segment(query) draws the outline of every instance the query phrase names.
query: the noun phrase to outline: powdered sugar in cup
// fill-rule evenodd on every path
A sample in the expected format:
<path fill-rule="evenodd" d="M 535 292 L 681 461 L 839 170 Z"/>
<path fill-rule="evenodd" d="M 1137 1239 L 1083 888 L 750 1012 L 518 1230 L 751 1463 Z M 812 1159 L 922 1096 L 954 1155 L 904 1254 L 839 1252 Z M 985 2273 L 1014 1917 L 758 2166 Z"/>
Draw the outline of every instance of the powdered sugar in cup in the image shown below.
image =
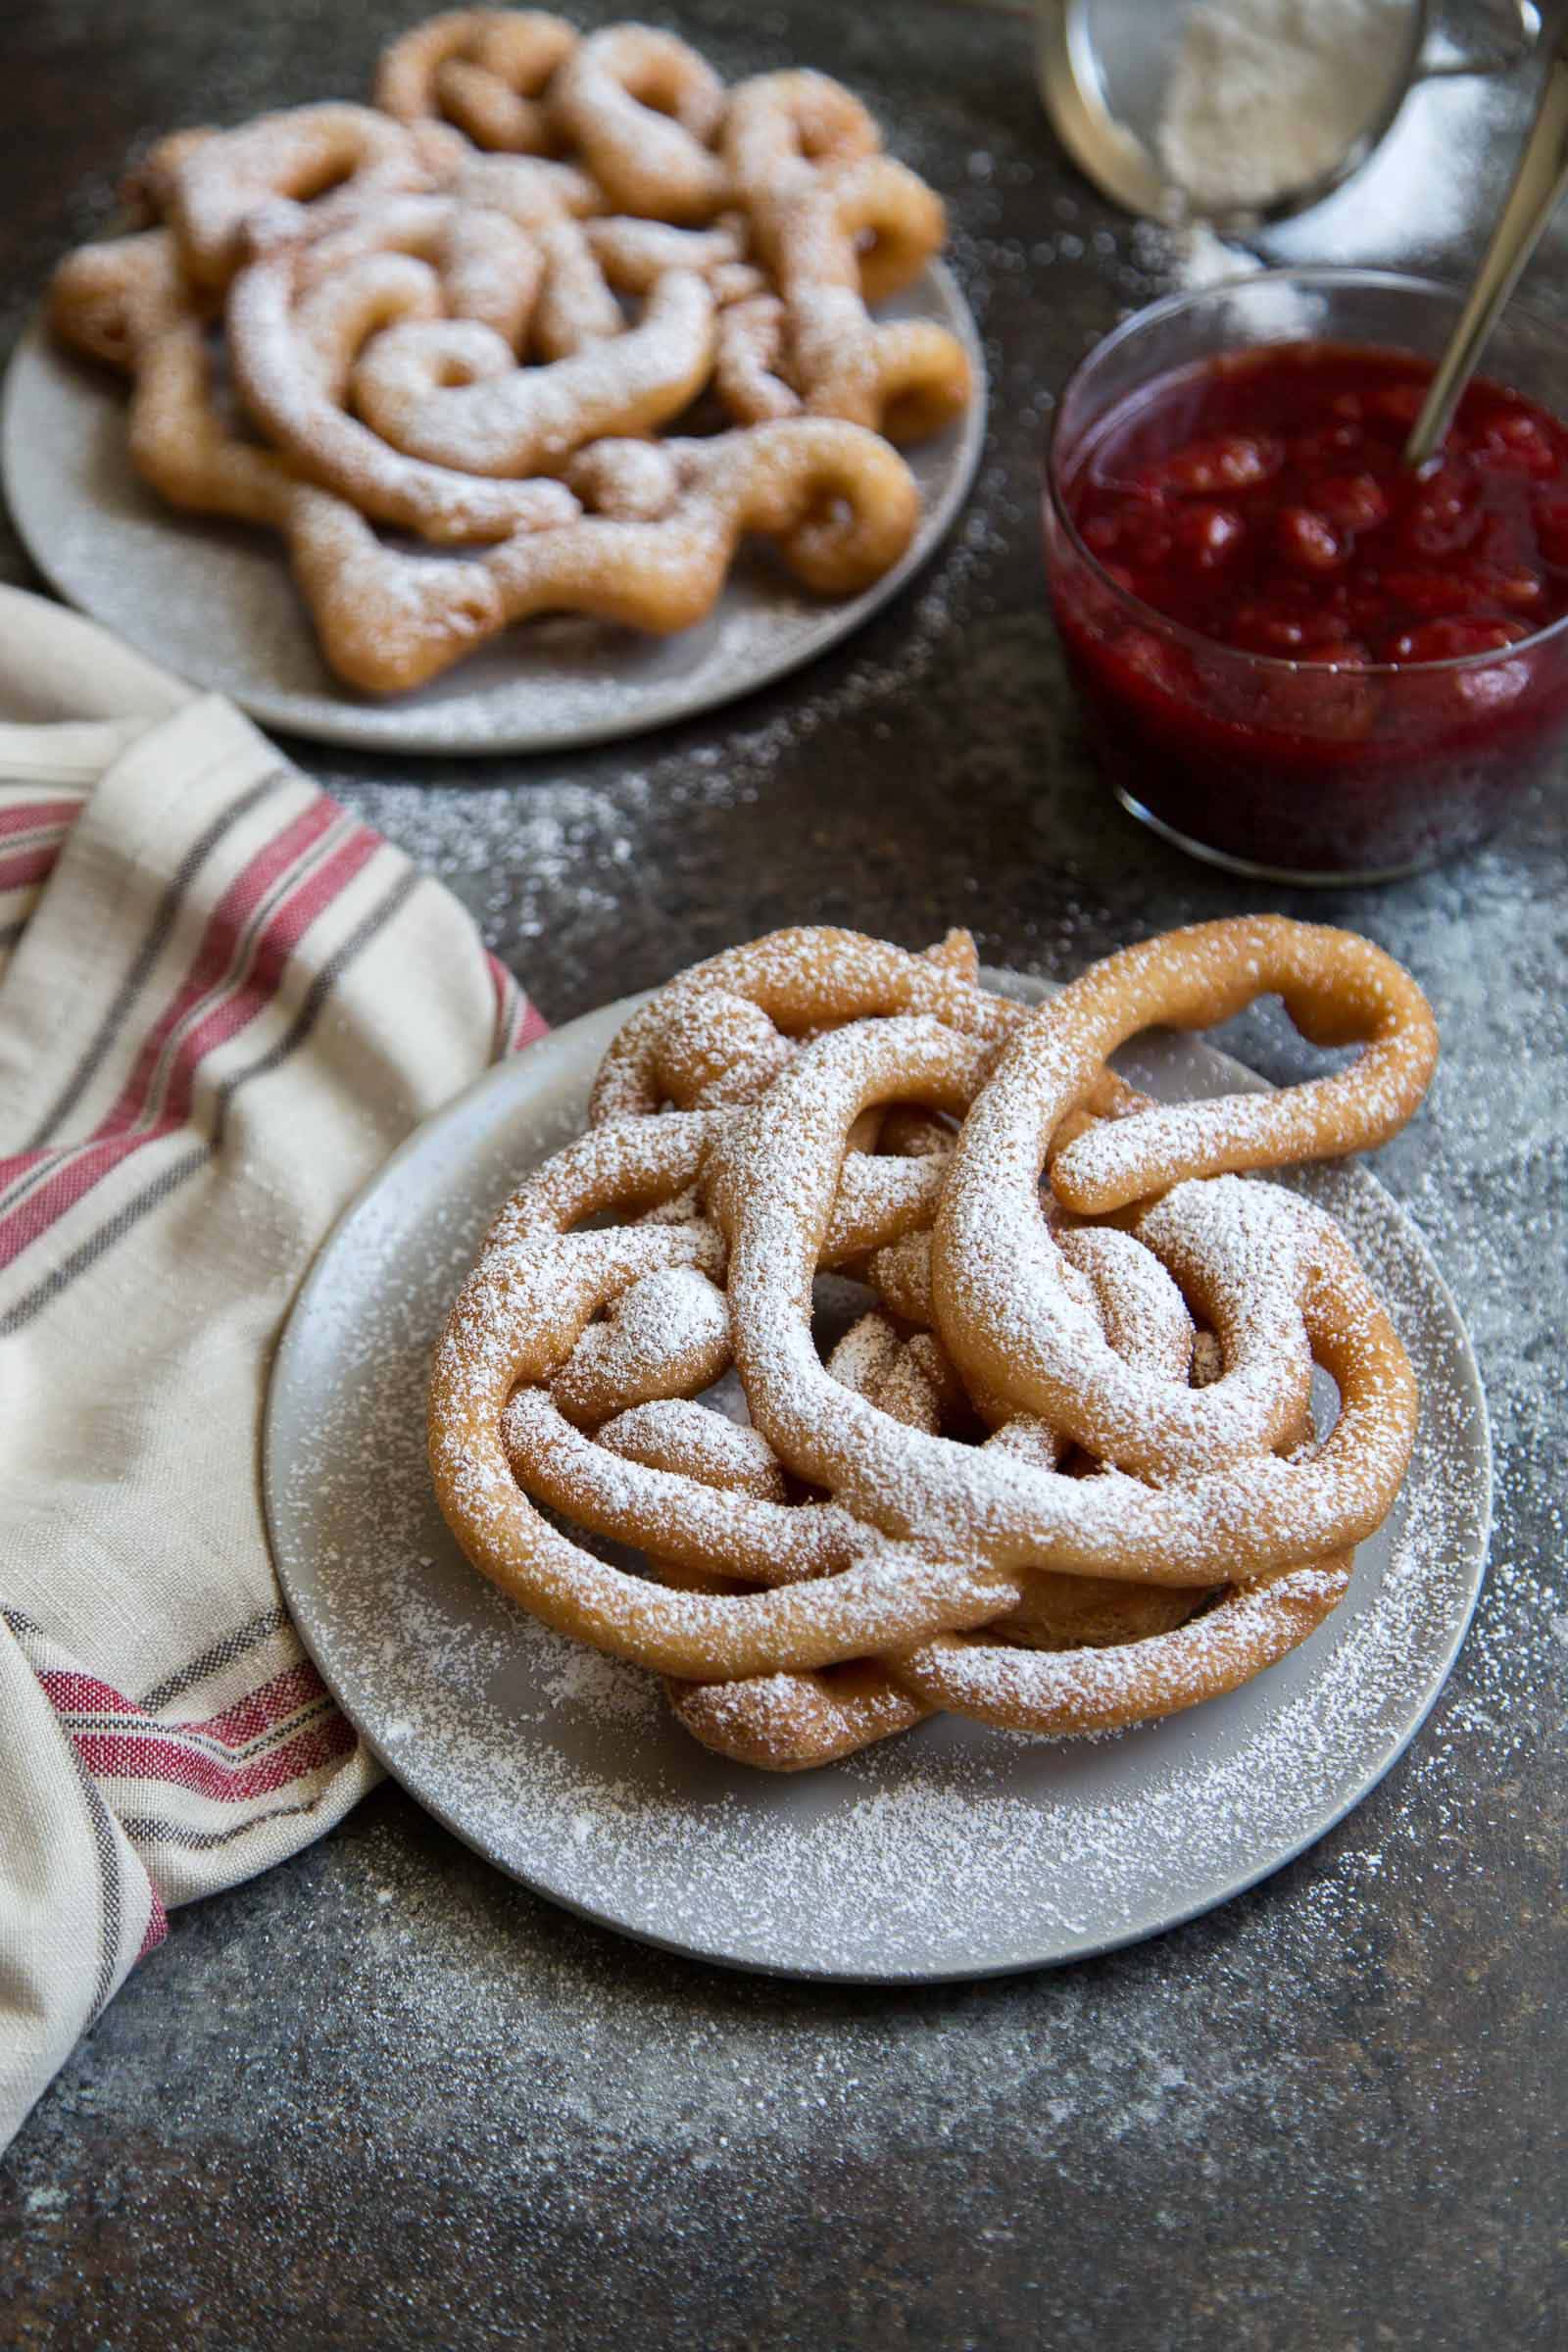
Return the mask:
<path fill-rule="evenodd" d="M 1070 156 L 1102 192 L 1131 212 L 1169 221 L 1199 219 L 1235 230 L 1294 215 L 1326 196 L 1366 161 L 1391 126 L 1412 85 L 1435 76 L 1503 72 L 1517 62 L 1540 33 L 1540 13 L 1533 0 L 1494 0 L 1466 17 L 1463 38 L 1449 30 L 1443 0 L 1183 0 L 1181 5 L 1151 7 L 1146 0 L 1039 0 L 1038 71 L 1045 109 Z"/>

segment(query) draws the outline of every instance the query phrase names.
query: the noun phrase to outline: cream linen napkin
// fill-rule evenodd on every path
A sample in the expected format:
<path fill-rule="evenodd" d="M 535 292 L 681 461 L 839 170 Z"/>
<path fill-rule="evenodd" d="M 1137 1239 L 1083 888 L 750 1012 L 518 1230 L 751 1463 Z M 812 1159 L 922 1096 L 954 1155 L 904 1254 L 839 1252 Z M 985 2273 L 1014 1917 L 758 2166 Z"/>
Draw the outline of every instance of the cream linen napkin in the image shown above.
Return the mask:
<path fill-rule="evenodd" d="M 259 1484 L 260 1422 L 272 1345 L 304 1270 L 337 1212 L 417 1121 L 544 1025 L 451 896 L 297 772 L 227 704 L 191 693 L 73 613 L 18 591 L 0 589 L 0 2148 L 135 1962 L 165 1935 L 166 1907 L 237 1883 L 315 1839 L 371 1785 L 376 1770 L 306 1658 L 283 1608 L 265 1535 Z"/>

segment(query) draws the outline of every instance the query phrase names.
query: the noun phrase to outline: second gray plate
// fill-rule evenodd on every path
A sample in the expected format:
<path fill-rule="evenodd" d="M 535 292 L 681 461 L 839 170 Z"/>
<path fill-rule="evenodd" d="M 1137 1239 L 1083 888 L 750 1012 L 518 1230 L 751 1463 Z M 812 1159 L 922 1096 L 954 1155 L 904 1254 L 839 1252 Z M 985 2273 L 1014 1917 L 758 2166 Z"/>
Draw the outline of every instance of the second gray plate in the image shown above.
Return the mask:
<path fill-rule="evenodd" d="M 321 660 L 279 544 L 265 533 L 171 513 L 138 478 L 128 459 L 125 385 L 57 348 L 39 323 L 23 336 L 6 381 L 0 449 L 10 512 L 33 561 L 62 596 L 194 685 L 224 694 L 263 724 L 322 741 L 378 750 L 452 755 L 560 751 L 667 724 L 749 692 L 804 663 L 863 624 L 935 551 L 957 515 L 978 463 L 985 433 L 985 368 L 973 318 L 951 271 L 938 263 L 877 315 L 932 318 L 953 330 L 968 352 L 976 394 L 960 422 L 906 454 L 921 493 L 922 517 L 903 560 L 861 596 L 831 604 L 808 595 L 760 554 L 744 550 L 712 613 L 699 626 L 662 640 L 578 617 L 542 618 L 514 629 L 417 693 L 370 701 L 334 680 Z"/>
<path fill-rule="evenodd" d="M 304 1286 L 276 1358 L 267 1420 L 265 1489 L 278 1571 L 301 1633 L 336 1697 L 395 1777 L 457 1835 L 522 1883 L 597 1922 L 708 1960 L 805 1978 L 905 1982 L 977 1976 L 1070 1960 L 1142 1938 L 1210 1907 L 1298 1855 L 1369 1791 L 1399 1754 L 1431 1707 L 1464 1634 L 1483 1574 L 1490 1520 L 1490 1447 L 1485 1403 L 1459 1315 L 1413 1226 L 1376 1180 L 1352 1165 L 1305 1171 L 1299 1186 L 1339 1217 L 1393 1312 L 1422 1384 L 1422 1425 L 1408 1478 L 1391 1522 L 1359 1551 L 1350 1593 L 1328 1623 L 1285 1661 L 1228 1697 L 1112 1738 L 1035 1744 L 948 1717 L 830 1769 L 788 1779 L 753 1773 L 702 1750 L 670 1720 L 655 1678 L 555 1636 L 479 1578 L 452 1543 L 430 1492 L 423 1437 L 429 1349 L 493 1212 L 530 1167 L 578 1129 L 597 1059 L 629 1004 L 577 1020 L 488 1075 L 410 1140 L 342 1218 Z M 1149 1090 L 1171 1100 L 1263 1083 L 1200 1043 L 1158 1034 L 1127 1065 Z"/>

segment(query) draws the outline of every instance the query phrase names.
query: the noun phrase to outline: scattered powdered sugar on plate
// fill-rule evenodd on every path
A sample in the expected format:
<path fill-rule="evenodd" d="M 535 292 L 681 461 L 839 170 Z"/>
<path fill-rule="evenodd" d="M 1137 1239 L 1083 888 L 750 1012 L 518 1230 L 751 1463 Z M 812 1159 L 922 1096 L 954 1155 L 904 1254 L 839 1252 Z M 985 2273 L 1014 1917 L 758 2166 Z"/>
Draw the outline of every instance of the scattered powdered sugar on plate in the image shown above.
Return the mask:
<path fill-rule="evenodd" d="M 557 1672 L 547 1674 L 540 1687 L 553 1709 L 575 1708 L 587 1716 L 603 1722 L 648 1718 L 659 1711 L 659 1690 L 653 1679 L 627 1664 L 580 1644 L 566 1644 L 567 1654 L 560 1659 Z"/>
<path fill-rule="evenodd" d="M 649 1939 L 747 1966 L 809 1976 L 897 1979 L 977 1974 L 1074 1956 L 1137 1937 L 1210 1905 L 1298 1851 L 1378 1781 L 1431 1704 L 1466 1624 L 1486 1552 L 1490 1476 L 1485 1413 L 1453 1308 L 1410 1224 L 1372 1178 L 1348 1167 L 1308 1172 L 1299 1188 L 1340 1217 L 1412 1353 L 1424 1393 L 1421 1430 L 1408 1481 L 1389 1527 L 1359 1553 L 1349 1597 L 1298 1652 L 1229 1698 L 1115 1738 L 1040 1745 L 947 1719 L 823 1772 L 787 1778 L 752 1774 L 702 1751 L 671 1722 L 653 1677 L 582 1650 L 515 1609 L 462 1561 L 434 1507 L 424 1456 L 424 1387 L 430 1347 L 487 1223 L 523 1169 L 573 1132 L 598 1056 L 619 1017 L 612 1008 L 563 1031 L 472 1091 L 401 1152 L 327 1244 L 285 1338 L 268 1414 L 267 1494 L 281 1576 L 305 1638 L 345 1706 L 415 1795 L 499 1866 L 562 1902 Z M 1154 1040 L 1141 1049 L 1134 1078 L 1167 1097 L 1236 1085 L 1235 1067 L 1191 1042 Z"/>

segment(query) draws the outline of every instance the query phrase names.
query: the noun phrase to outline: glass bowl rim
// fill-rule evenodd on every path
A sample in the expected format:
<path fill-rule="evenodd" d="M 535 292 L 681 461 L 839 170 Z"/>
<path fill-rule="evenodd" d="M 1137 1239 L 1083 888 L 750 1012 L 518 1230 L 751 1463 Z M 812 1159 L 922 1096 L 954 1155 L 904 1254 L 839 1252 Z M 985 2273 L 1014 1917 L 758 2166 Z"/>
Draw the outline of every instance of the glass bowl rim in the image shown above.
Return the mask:
<path fill-rule="evenodd" d="M 1426 662 L 1375 662 L 1347 665 L 1326 662 L 1303 662 L 1227 644 L 1167 614 L 1114 578 L 1079 532 L 1061 491 L 1057 459 L 1060 419 L 1079 381 L 1095 364 L 1150 326 L 1182 313 L 1206 307 L 1246 289 L 1287 284 L 1318 291 L 1347 286 L 1394 288 L 1462 304 L 1465 289 L 1419 273 L 1351 266 L 1328 265 L 1242 271 L 1205 287 L 1174 291 L 1139 308 L 1096 341 L 1072 368 L 1055 401 L 1047 429 L 1044 469 L 1046 493 L 1054 514 L 1077 556 L 1108 595 L 1130 610 L 1141 624 L 1207 657 L 1217 656 L 1252 669 L 1327 673 L 1358 677 L 1431 676 L 1481 669 L 1523 657 L 1568 631 L 1568 612 L 1510 645 Z M 1568 362 L 1568 328 L 1526 304 L 1510 302 L 1505 316 L 1559 343 Z M 1278 342 L 1310 338 L 1280 336 Z"/>

